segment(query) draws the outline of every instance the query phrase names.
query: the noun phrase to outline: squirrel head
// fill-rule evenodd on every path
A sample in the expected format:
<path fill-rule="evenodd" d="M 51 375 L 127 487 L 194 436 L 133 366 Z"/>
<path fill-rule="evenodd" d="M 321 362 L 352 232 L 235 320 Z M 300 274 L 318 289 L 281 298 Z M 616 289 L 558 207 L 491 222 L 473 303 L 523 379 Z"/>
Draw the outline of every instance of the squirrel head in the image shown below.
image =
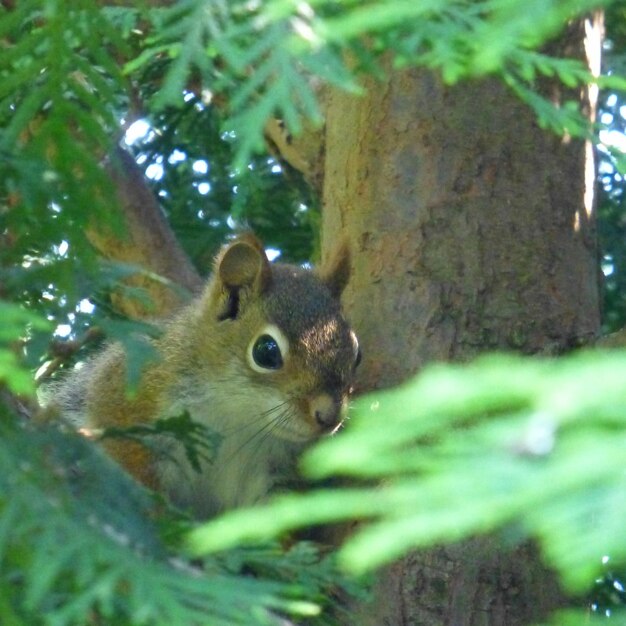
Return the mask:
<path fill-rule="evenodd" d="M 278 438 L 303 441 L 337 429 L 343 419 L 356 367 L 360 359 L 357 339 L 341 312 L 339 298 L 349 278 L 350 258 L 347 246 L 340 247 L 329 264 L 317 271 L 280 263 L 270 264 L 261 243 L 253 236 L 246 235 L 225 246 L 216 259 L 214 274 L 200 302 L 206 335 L 197 337 L 199 365 L 203 356 L 221 355 L 223 370 L 221 379 L 225 385 L 232 384 L 232 402 L 241 402 L 250 419 L 259 419 L 261 426 Z"/>

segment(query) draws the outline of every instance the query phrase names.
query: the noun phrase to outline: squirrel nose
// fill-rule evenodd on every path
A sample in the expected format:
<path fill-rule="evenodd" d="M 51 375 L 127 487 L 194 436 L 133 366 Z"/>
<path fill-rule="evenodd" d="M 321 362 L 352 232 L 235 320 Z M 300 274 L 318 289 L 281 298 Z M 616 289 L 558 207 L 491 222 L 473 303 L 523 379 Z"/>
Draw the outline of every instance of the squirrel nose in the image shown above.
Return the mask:
<path fill-rule="evenodd" d="M 332 396 L 326 393 L 323 393 L 313 397 L 310 401 L 310 415 L 315 420 L 316 424 L 324 430 L 331 430 L 338 426 L 342 419 L 342 410 L 343 406 L 341 402 L 334 400 Z"/>

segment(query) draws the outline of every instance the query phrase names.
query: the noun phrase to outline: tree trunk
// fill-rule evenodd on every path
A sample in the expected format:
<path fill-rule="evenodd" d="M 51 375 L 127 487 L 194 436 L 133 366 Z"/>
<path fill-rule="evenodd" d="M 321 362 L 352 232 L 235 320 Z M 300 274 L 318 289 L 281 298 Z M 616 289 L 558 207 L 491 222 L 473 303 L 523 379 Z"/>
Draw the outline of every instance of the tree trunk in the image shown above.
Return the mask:
<path fill-rule="evenodd" d="M 414 70 L 391 73 L 386 82 L 373 84 L 362 99 L 334 91 L 327 103 L 326 153 L 322 237 L 324 254 L 333 249 L 340 235 L 350 242 L 354 255 L 353 276 L 344 296 L 346 310 L 359 336 L 364 355 L 358 390 L 363 391 L 396 385 L 432 360 L 466 360 L 485 350 L 514 350 L 526 353 L 559 352 L 593 339 L 599 332 L 599 275 L 593 211 L 593 149 L 584 142 L 555 136 L 540 130 L 532 113 L 495 78 L 446 87 L 432 72 Z M 530 545 L 506 552 L 492 538 L 485 538 L 409 556 L 379 577 L 376 606 L 368 608 L 359 624 L 406 626 L 439 624 L 508 626 L 533 622 L 563 601 L 556 582 Z M 582 55 L 585 23 L 574 25 L 556 46 Z M 591 116 L 594 102 L 588 92 L 581 95 L 581 105 Z M 555 85 L 545 85 L 554 100 L 565 97 Z"/>

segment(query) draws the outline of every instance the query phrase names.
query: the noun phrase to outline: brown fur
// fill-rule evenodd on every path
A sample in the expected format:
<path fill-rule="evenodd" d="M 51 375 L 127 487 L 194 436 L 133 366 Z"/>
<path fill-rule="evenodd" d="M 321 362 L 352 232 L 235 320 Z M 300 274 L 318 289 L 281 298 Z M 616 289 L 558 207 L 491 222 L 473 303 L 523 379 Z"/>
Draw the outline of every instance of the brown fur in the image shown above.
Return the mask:
<path fill-rule="evenodd" d="M 194 418 L 222 435 L 223 440 L 214 463 L 205 465 L 201 476 L 192 471 L 181 448 L 169 445 L 167 459 L 134 442 L 108 441 L 105 448 L 132 474 L 149 486 L 163 490 L 176 503 L 203 517 L 240 504 L 251 504 L 294 474 L 295 459 L 306 443 L 340 426 L 352 381 L 356 357 L 356 340 L 340 310 L 338 298 L 349 276 L 349 255 L 345 246 L 319 275 L 295 266 L 268 263 L 261 243 L 250 235 L 226 245 L 216 259 L 215 273 L 202 294 L 164 326 L 164 334 L 154 343 L 161 359 L 146 366 L 133 396 L 126 387 L 125 355 L 121 346 L 113 345 L 58 387 L 53 399 L 62 411 L 80 427 L 90 429 L 132 426 L 187 412 Z M 270 335 L 284 351 L 282 367 L 271 371 L 255 361 L 253 346 L 260 336 Z"/>

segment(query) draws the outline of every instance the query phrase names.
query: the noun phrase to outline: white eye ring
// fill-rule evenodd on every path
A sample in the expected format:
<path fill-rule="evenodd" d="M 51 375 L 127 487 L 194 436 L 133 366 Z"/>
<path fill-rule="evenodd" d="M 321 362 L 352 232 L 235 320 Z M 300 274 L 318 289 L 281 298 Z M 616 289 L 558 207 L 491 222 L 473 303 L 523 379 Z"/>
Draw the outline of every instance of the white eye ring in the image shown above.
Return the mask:
<path fill-rule="evenodd" d="M 284 334 L 277 326 L 271 324 L 266 326 L 258 333 L 254 337 L 248 346 L 247 355 L 248 365 L 256 372 L 267 374 L 278 370 L 283 367 L 285 358 L 289 350 L 289 342 L 287 338 Z"/>
<path fill-rule="evenodd" d="M 350 330 L 350 335 L 353 345 L 355 354 L 357 351 L 358 353 L 359 348 L 359 344 L 358 339 L 354 331 Z"/>

